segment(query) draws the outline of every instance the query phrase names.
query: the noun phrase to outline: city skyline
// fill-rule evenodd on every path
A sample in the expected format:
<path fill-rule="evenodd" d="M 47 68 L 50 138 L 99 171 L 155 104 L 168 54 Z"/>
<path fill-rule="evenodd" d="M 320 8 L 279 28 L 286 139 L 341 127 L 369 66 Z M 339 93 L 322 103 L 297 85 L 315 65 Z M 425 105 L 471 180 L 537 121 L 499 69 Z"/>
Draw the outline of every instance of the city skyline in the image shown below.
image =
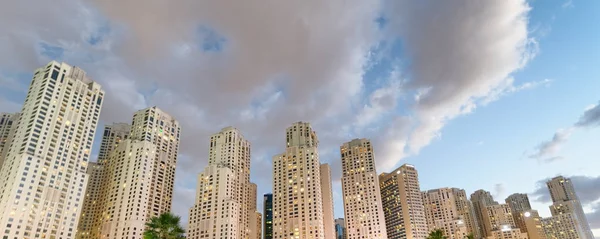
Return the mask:
<path fill-rule="evenodd" d="M 405 163 L 414 165 L 419 171 L 421 191 L 447 187 L 465 189 L 467 196 L 479 189 L 489 191 L 499 203 L 512 193 L 528 193 L 532 208 L 543 217 L 549 217 L 551 200 L 545 182 L 559 174 L 570 178 L 579 193 L 581 205 L 596 235 L 600 234 L 600 180 L 597 144 L 600 106 L 597 90 L 600 86 L 598 67 L 600 33 L 589 29 L 589 23 L 600 19 L 596 13 L 600 6 L 597 1 L 492 1 L 475 5 L 466 0 L 456 0 L 455 4 L 437 4 L 429 0 L 418 6 L 408 1 L 375 1 L 370 3 L 333 0 L 326 6 L 314 2 L 275 4 L 269 9 L 257 7 L 271 2 L 264 0 L 234 8 L 222 1 L 208 2 L 177 1 L 166 10 L 160 1 L 141 6 L 135 4 L 109 5 L 100 1 L 75 0 L 75 4 L 62 1 L 32 5 L 19 1 L 8 4 L 0 16 L 0 27 L 9 37 L 0 40 L 0 112 L 15 113 L 21 109 L 35 69 L 53 60 L 81 67 L 101 85 L 106 95 L 96 131 L 115 122 L 129 122 L 132 113 L 156 105 L 180 121 L 183 132 L 177 160 L 173 209 L 186 222 L 189 207 L 194 204 L 197 174 L 208 165 L 209 136 L 223 127 L 237 127 L 252 144 L 250 180 L 258 184 L 257 195 L 272 192 L 271 159 L 284 147 L 282 131 L 296 121 L 309 122 L 320 137 L 320 160 L 331 167 L 335 219 L 344 216 L 339 145 L 356 138 L 370 138 L 375 150 L 378 173 L 389 172 Z M 97 133 L 89 161 L 97 161 L 101 140 Z M 155 12 L 152 16 L 127 14 L 137 10 Z M 425 12 L 440 16 L 442 21 L 432 22 Z M 258 211 L 262 210 L 262 200 L 258 200 Z M 64 12 L 78 13 L 66 18 Z M 510 22 L 508 27 L 499 22 Z"/>

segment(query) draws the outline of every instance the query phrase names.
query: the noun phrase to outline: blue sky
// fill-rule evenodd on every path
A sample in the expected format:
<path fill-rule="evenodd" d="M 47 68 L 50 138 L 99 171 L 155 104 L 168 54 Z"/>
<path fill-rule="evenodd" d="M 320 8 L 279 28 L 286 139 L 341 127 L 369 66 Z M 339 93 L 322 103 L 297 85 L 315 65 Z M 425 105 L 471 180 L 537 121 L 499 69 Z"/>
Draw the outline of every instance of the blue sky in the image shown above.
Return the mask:
<path fill-rule="evenodd" d="M 596 234 L 600 234 L 600 194 L 600 159 L 598 119 L 592 117 L 585 125 L 577 124 L 584 116 L 599 112 L 600 67 L 600 33 L 593 24 L 600 21 L 598 1 L 488 1 L 476 3 L 466 0 L 439 2 L 433 1 L 357 1 L 349 4 L 342 0 L 289 2 L 266 0 L 250 3 L 182 0 L 175 3 L 156 1 L 143 6 L 132 3 L 109 4 L 104 1 L 59 1 L 32 9 L 26 1 L 16 2 L 0 11 L 0 32 L 7 32 L 0 43 L 0 112 L 17 111 L 23 101 L 33 70 L 51 60 L 63 61 L 81 67 L 102 84 L 108 96 L 101 116 L 101 125 L 113 122 L 129 122 L 133 111 L 155 105 L 172 114 L 182 123 L 183 136 L 177 174 L 174 211 L 185 218 L 194 199 L 195 175 L 206 167 L 208 136 L 229 125 L 239 128 L 252 144 L 252 180 L 259 185 L 259 196 L 270 191 L 271 157 L 283 151 L 284 129 L 295 121 L 311 121 L 320 138 L 322 162 L 332 163 L 336 217 L 343 217 L 338 151 L 341 144 L 354 138 L 365 137 L 374 141 L 378 172 L 390 171 L 404 163 L 414 164 L 419 169 L 422 190 L 443 187 L 459 187 L 471 192 L 480 188 L 492 192 L 499 202 L 512 193 L 529 193 L 535 208 L 547 217 L 549 213 L 539 182 L 559 174 L 577 177 L 576 184 L 586 196 L 585 206 Z M 133 10 L 153 14 L 130 14 Z M 63 11 L 77 13 L 67 17 Z"/>

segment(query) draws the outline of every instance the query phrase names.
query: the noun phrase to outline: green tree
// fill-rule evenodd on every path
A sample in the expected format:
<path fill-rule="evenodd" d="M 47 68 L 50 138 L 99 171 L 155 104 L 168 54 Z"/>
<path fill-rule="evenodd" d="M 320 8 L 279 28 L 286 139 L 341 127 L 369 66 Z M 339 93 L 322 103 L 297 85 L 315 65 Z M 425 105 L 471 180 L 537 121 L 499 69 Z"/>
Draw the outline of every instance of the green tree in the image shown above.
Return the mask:
<path fill-rule="evenodd" d="M 170 213 L 164 213 L 159 216 L 151 218 L 149 222 L 145 223 L 147 228 L 143 236 L 144 239 L 182 239 L 186 238 L 183 235 L 186 231 L 179 225 L 180 221 L 180 217 Z"/>
<path fill-rule="evenodd" d="M 470 233 L 464 237 L 467 239 L 474 239 L 474 235 L 471 233 Z"/>
<path fill-rule="evenodd" d="M 436 229 L 436 230 L 430 232 L 429 237 L 428 235 L 427 239 L 448 239 L 446 238 L 448 237 L 444 236 L 444 232 L 440 229 Z"/>

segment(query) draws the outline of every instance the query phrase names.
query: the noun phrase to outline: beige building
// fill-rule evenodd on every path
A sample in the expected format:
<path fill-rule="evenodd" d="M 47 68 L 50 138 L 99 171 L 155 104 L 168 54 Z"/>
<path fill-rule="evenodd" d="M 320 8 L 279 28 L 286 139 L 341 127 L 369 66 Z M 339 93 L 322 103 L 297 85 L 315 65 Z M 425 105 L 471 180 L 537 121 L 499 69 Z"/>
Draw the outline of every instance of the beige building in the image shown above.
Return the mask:
<path fill-rule="evenodd" d="M 155 170 L 151 183 L 150 198 L 153 201 L 147 205 L 151 216 L 157 216 L 165 212 L 171 212 L 172 198 L 174 187 L 175 171 L 179 146 L 181 129 L 178 121 L 174 118 L 157 107 L 150 107 L 134 113 L 130 135 L 130 139 L 152 142 L 156 147 L 153 167 Z"/>
<path fill-rule="evenodd" d="M 210 137 L 210 144 L 208 165 L 203 172 L 198 175 L 198 181 L 195 204 L 190 209 L 187 238 L 206 238 L 217 239 L 226 238 L 231 239 L 254 238 L 261 225 L 257 220 L 256 203 L 256 184 L 250 183 L 250 144 L 236 128 L 227 127 Z"/>
<path fill-rule="evenodd" d="M 321 168 L 318 151 L 318 139 L 310 124 L 305 122 L 297 122 L 286 129 L 286 147 L 285 152 L 273 157 L 273 165 L 274 169 L 273 176 L 273 239 L 325 239 L 323 200 L 321 180 Z"/>
<path fill-rule="evenodd" d="M 330 166 L 327 164 L 321 164 L 320 169 L 321 191 L 323 199 L 323 214 L 324 232 L 325 238 L 335 238 L 335 230 L 333 198 L 331 172 Z"/>
<path fill-rule="evenodd" d="M 594 238 L 581 204 L 578 198 L 573 185 L 570 179 L 560 176 L 553 178 L 547 182 L 547 184 L 553 203 L 550 207 L 552 217 L 543 220 L 544 226 L 548 238 L 561 238 L 569 239 L 571 238 L 590 239 Z"/>
<path fill-rule="evenodd" d="M 85 239 L 90 238 L 99 238 L 101 233 L 100 229 L 102 221 L 103 204 L 106 198 L 101 196 L 106 194 L 102 193 L 103 182 L 107 182 L 107 175 L 104 174 L 104 165 L 110 153 L 121 143 L 128 138 L 131 128 L 129 124 L 123 123 L 118 123 L 110 125 L 106 125 L 104 130 L 98 158 L 96 162 L 90 162 L 87 171 L 89 178 L 85 195 L 82 212 L 79 221 L 77 237 Z"/>
<path fill-rule="evenodd" d="M 383 239 L 387 238 L 385 222 L 385 218 L 381 202 L 381 196 L 378 176 L 375 167 L 375 162 L 373 148 L 369 139 L 355 139 L 340 146 L 342 166 L 342 189 L 344 205 L 344 211 L 346 227 L 346 234 L 348 239 Z"/>
<path fill-rule="evenodd" d="M 0 169 L 2 165 L 4 153 L 3 153 L 5 146 L 10 146 L 10 142 L 13 137 L 17 127 L 18 121 L 21 113 L 0 113 Z"/>
<path fill-rule="evenodd" d="M 384 212 L 387 235 L 389 239 L 425 239 L 428 235 L 428 230 L 422 196 L 420 189 L 417 171 L 413 165 L 405 164 L 390 173 L 383 173 L 379 176 L 379 180 L 382 204 Z"/>
<path fill-rule="evenodd" d="M 425 209 L 425 213 L 428 226 L 428 231 L 433 231 L 439 229 L 443 230 L 445 236 L 449 239 L 464 239 L 469 233 L 464 217 L 459 213 L 459 209 L 457 206 L 457 199 L 452 188 L 441 188 L 430 190 L 423 192 L 423 201 Z"/>
<path fill-rule="evenodd" d="M 521 229 L 521 232 L 527 233 L 529 239 L 546 239 L 546 237 L 542 222 L 542 218 L 538 215 L 540 214 L 535 210 L 527 210 L 516 213 L 518 216 L 516 220 L 517 227 Z"/>
<path fill-rule="evenodd" d="M 495 230 L 491 232 L 490 231 L 490 236 L 486 237 L 489 239 L 528 239 L 527 234 L 523 233 L 517 228 L 504 228 L 506 229 L 499 230 Z"/>
<path fill-rule="evenodd" d="M 5 152 L 4 162 L 0 174 L 0 231 L 5 238 L 74 238 L 77 229 L 88 178 L 86 172 L 104 94 L 100 85 L 88 78 L 82 69 L 53 61 L 45 66 L 36 70 L 23 106 L 14 136 Z"/>
<path fill-rule="evenodd" d="M 485 213 L 483 219 L 484 227 L 489 230 L 485 232 L 486 238 L 491 239 L 516 239 L 527 238 L 527 234 L 522 232 L 516 225 L 510 207 L 506 204 L 498 204 L 496 205 L 487 206 L 484 210 Z"/>
<path fill-rule="evenodd" d="M 462 217 L 467 228 L 468 233 L 472 234 L 476 239 L 481 237 L 475 213 L 473 206 L 471 202 L 467 197 L 465 190 L 456 188 L 452 188 L 452 192 L 454 196 L 455 201 L 458 214 Z"/>
<path fill-rule="evenodd" d="M 473 205 L 474 210 L 476 217 L 477 224 L 479 232 L 479 234 L 483 239 L 490 235 L 486 234 L 492 229 L 486 228 L 486 224 L 484 222 L 487 216 L 486 207 L 493 205 L 498 205 L 498 202 L 494 201 L 494 200 L 490 192 L 483 190 L 478 190 L 471 194 L 470 199 Z"/>

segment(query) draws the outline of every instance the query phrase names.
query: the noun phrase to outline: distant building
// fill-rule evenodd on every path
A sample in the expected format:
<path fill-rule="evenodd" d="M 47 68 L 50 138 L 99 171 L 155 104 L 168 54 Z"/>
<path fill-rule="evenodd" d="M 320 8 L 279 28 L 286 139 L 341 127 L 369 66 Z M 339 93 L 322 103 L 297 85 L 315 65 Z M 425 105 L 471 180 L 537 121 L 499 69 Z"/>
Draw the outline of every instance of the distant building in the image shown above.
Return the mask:
<path fill-rule="evenodd" d="M 375 167 L 375 162 L 373 148 L 370 141 L 366 139 L 355 139 L 351 141 L 343 144 L 340 148 L 342 167 L 342 188 L 347 239 L 386 239 L 387 237 L 384 212 L 382 207 L 378 176 Z"/>
<path fill-rule="evenodd" d="M 543 219 L 542 221 L 545 229 L 547 238 L 552 239 L 556 238 L 565 239 L 579 238 L 580 239 L 592 239 L 594 238 L 581 204 L 578 198 L 573 185 L 570 179 L 560 176 L 548 180 L 547 184 L 553 203 L 550 207 L 552 217 Z"/>
<path fill-rule="evenodd" d="M 266 194 L 264 194 L 263 207 L 263 219 L 264 217 L 263 224 L 263 239 L 273 239 L 273 195 L 270 193 Z"/>
<path fill-rule="evenodd" d="M 422 196 L 420 189 L 417 171 L 413 165 L 405 164 L 390 173 L 383 173 L 379 176 L 379 180 L 382 203 L 385 217 L 386 231 L 389 239 L 425 239 L 428 235 L 428 230 Z"/>
<path fill-rule="evenodd" d="M 423 200 L 428 227 L 428 231 L 433 231 L 439 229 L 443 231 L 445 236 L 449 239 L 463 239 L 470 233 L 465 222 L 465 218 L 460 212 L 456 202 L 458 199 L 451 188 L 442 188 L 430 190 L 423 192 Z"/>
<path fill-rule="evenodd" d="M 335 225 L 336 239 L 346 239 L 345 221 L 344 218 L 337 218 L 339 219 L 335 219 Z"/>
<path fill-rule="evenodd" d="M 485 220 L 487 216 L 486 207 L 493 205 L 498 205 L 498 202 L 494 201 L 494 200 L 490 192 L 483 190 L 478 190 L 471 194 L 470 199 L 472 203 L 476 217 L 477 225 L 479 233 L 478 233 L 483 239 L 490 235 L 486 234 L 492 229 L 486 228 L 486 224 L 484 224 L 484 220 Z"/>

